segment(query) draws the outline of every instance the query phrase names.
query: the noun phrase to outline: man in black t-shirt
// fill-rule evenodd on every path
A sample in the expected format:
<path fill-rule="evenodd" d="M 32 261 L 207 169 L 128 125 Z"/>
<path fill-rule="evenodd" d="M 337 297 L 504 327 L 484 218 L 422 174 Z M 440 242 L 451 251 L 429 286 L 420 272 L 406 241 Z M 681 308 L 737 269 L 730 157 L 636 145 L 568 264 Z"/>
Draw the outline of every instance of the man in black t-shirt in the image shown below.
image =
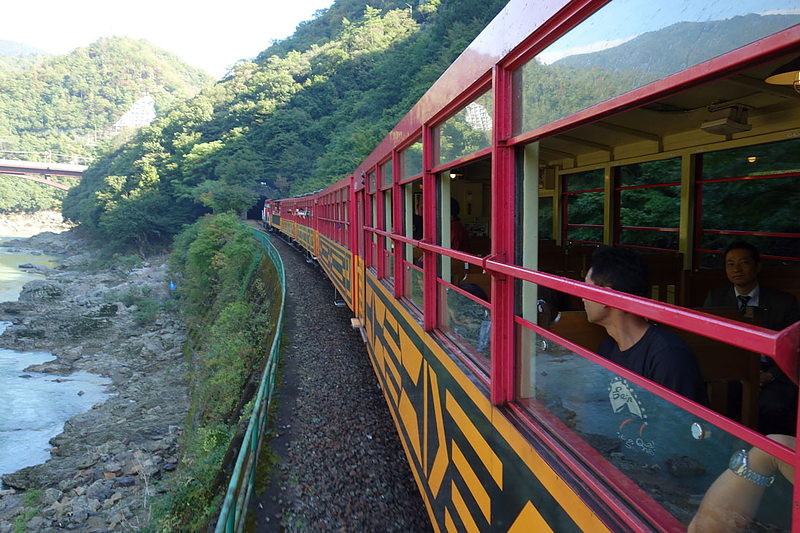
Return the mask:
<path fill-rule="evenodd" d="M 599 303 L 583 299 L 589 322 L 603 326 L 611 338 L 601 344 L 598 351 L 600 355 L 621 366 L 703 405 L 709 405 L 706 389 L 698 364 L 690 348 L 680 337 L 636 315 Z M 641 255 L 631 249 L 603 247 L 596 250 L 592 257 L 592 265 L 586 276 L 585 283 L 609 288 L 638 296 L 647 297 L 649 282 L 646 262 Z"/>

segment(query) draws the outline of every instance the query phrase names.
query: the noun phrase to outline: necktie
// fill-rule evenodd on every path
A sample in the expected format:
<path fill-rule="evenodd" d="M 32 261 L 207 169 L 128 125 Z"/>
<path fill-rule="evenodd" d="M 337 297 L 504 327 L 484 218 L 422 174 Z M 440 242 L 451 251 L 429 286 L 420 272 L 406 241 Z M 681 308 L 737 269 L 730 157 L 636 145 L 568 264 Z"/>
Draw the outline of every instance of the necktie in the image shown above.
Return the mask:
<path fill-rule="evenodd" d="M 740 312 L 742 316 L 746 316 L 746 309 L 748 305 L 748 303 L 751 298 L 751 296 L 747 295 L 739 295 L 737 297 L 740 303 Z"/>

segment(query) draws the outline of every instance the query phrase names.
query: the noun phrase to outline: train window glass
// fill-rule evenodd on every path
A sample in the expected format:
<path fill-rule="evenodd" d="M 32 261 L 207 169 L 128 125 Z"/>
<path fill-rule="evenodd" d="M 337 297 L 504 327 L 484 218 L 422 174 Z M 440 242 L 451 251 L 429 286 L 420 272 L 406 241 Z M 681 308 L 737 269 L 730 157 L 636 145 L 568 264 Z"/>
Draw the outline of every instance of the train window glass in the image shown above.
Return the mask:
<path fill-rule="evenodd" d="M 603 242 L 604 212 L 604 172 L 601 168 L 593 171 L 571 174 L 563 176 L 564 182 L 562 203 L 565 207 L 566 217 L 564 221 L 564 241 L 571 242 L 599 244 Z"/>
<path fill-rule="evenodd" d="M 423 156 L 422 143 L 421 139 L 399 153 L 400 173 L 400 181 L 405 181 L 423 173 Z"/>
<path fill-rule="evenodd" d="M 369 262 L 368 266 L 375 270 L 377 266 L 377 235 L 373 232 L 369 232 L 368 247 L 369 245 Z M 376 194 L 369 195 L 369 226 L 376 229 L 377 213 L 377 207 Z"/>
<path fill-rule="evenodd" d="M 420 316 L 424 305 L 424 279 L 422 269 L 414 264 L 406 263 L 403 270 L 404 274 L 404 295 L 418 308 L 417 312 Z"/>
<path fill-rule="evenodd" d="M 376 175 L 375 171 L 373 171 L 369 173 L 368 180 L 368 192 L 374 192 L 376 189 Z"/>
<path fill-rule="evenodd" d="M 679 238 L 681 190 L 681 158 L 673 158 L 665 160 L 626 165 L 619 168 L 619 186 L 617 190 L 619 194 L 619 244 L 660 250 L 679 251 Z"/>
<path fill-rule="evenodd" d="M 700 238 L 697 249 L 700 267 L 721 267 L 721 252 L 733 241 L 746 240 L 757 247 L 766 266 L 785 264 L 800 266 L 800 235 L 797 224 L 796 207 L 800 194 L 800 140 L 787 141 L 737 148 L 703 154 L 702 178 L 699 182 L 701 219 Z"/>
<path fill-rule="evenodd" d="M 549 46 L 514 72 L 512 128 L 515 135 L 532 130 L 750 43 L 800 23 L 795 1 L 773 0 L 765 2 L 711 2 L 691 3 L 684 0 L 666 0 L 659 2 L 644 0 L 616 0 L 607 4 Z M 660 48 L 663 42 L 677 43 L 665 49 Z M 676 41 L 676 34 L 685 35 Z"/>
<path fill-rule="evenodd" d="M 468 355 L 478 355 L 477 361 L 490 362 L 490 339 L 491 319 L 490 308 L 485 291 L 478 284 L 465 284 L 455 288 L 440 282 L 439 287 L 440 308 L 439 328 L 452 340 L 465 350 Z"/>
<path fill-rule="evenodd" d="M 705 493 L 718 476 L 727 470 L 730 458 L 736 451 L 751 446 L 721 428 L 699 418 L 627 379 L 610 363 L 598 364 L 566 346 L 533 331 L 517 319 L 517 363 L 519 370 L 516 386 L 518 404 L 567 443 L 575 458 L 590 469 L 610 487 L 618 486 L 620 499 L 639 509 L 658 503 L 685 527 L 693 518 Z M 768 500 L 763 501 L 755 519 L 767 531 L 787 531 L 791 530 L 792 484 L 777 474 Z"/>
<path fill-rule="evenodd" d="M 390 187 L 393 183 L 393 175 L 392 160 L 390 159 L 389 161 L 381 165 L 382 187 Z"/>
<path fill-rule="evenodd" d="M 418 179 L 402 185 L 403 227 L 402 232 L 405 237 L 420 241 L 423 236 L 422 197 L 422 180 Z M 421 313 L 424 299 L 422 271 L 417 264 L 422 259 L 422 252 L 418 247 L 408 244 L 403 244 L 403 295 L 418 307 L 417 311 Z"/>
<path fill-rule="evenodd" d="M 344 246 L 349 246 L 349 227 L 350 220 L 348 214 L 348 209 L 349 187 L 346 187 L 341 193 L 340 219 L 344 222 L 339 224 L 340 237 L 340 241 Z"/>
<path fill-rule="evenodd" d="M 490 90 L 481 95 L 440 125 L 433 128 L 434 148 L 434 158 L 433 165 L 436 166 L 453 161 L 491 146 L 492 134 L 492 122 L 493 102 L 492 91 Z"/>
<path fill-rule="evenodd" d="M 382 251 L 384 263 L 384 277 L 393 282 L 394 274 L 393 266 L 394 264 L 394 243 L 390 237 L 384 238 L 384 250 Z M 392 190 L 383 191 L 384 207 L 383 211 L 384 215 L 383 227 L 385 231 L 391 233 L 394 231 L 393 224 L 392 199 Z"/>

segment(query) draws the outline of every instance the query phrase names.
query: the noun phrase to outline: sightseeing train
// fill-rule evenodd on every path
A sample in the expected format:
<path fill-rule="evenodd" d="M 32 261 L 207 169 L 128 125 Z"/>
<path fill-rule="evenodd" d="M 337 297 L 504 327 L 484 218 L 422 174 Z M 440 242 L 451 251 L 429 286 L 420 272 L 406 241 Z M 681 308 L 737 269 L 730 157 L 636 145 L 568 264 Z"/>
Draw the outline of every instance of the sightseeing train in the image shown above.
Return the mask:
<path fill-rule="evenodd" d="M 724 249 L 732 241 L 748 241 L 760 250 L 759 287 L 800 295 L 800 2 L 788 0 L 714 2 L 707 0 L 512 0 L 351 175 L 325 189 L 299 197 L 266 200 L 263 224 L 295 241 L 320 264 L 360 330 L 435 531 L 733 531 L 800 531 L 800 494 L 794 489 L 792 472 L 798 462 L 791 433 L 777 441 L 758 431 L 764 360 L 772 360 L 792 383 L 797 384 L 800 322 L 769 330 L 756 311 L 703 306 L 710 289 L 727 284 Z M 682 338 L 696 358 L 709 401 L 697 402 L 597 354 L 608 330 L 587 320 L 589 303 L 635 315 Z M 636 250 L 649 270 L 649 291 L 641 297 L 586 282 L 593 255 L 600 246 Z M 757 472 L 755 453 L 783 468 Z M 797 398 L 784 406 L 789 424 L 796 428 Z M 732 492 L 713 500 L 711 486 Z M 700 508 L 712 515 L 697 523 Z"/>

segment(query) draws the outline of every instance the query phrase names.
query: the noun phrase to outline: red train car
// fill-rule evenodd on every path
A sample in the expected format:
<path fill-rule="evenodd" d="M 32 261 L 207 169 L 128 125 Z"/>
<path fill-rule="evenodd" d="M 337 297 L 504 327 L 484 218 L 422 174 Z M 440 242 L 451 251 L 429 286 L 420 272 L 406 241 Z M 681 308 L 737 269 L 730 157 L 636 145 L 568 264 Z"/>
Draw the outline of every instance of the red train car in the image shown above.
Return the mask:
<path fill-rule="evenodd" d="M 740 450 L 771 465 L 798 466 L 793 434 L 779 442 L 759 433 L 762 356 L 772 358 L 791 381 L 797 384 L 800 322 L 768 330 L 755 311 L 742 318 L 737 309 L 701 308 L 709 288 L 727 283 L 720 254 L 730 240 L 748 239 L 762 251 L 760 286 L 800 294 L 800 235 L 795 204 L 800 195 L 800 105 L 797 58 L 800 53 L 800 5 L 789 1 L 740 2 L 612 0 L 608 2 L 512 0 L 350 177 L 310 196 L 270 201 L 269 223 L 297 241 L 317 259 L 363 328 L 372 361 L 436 531 L 640 531 L 731 530 L 733 521 L 755 531 L 800 531 L 800 499 L 791 481 L 776 473 L 742 466 Z M 588 322 L 581 299 L 636 316 L 675 332 L 694 352 L 711 402 L 708 408 L 596 354 L 607 330 Z M 650 268 L 649 297 L 633 296 L 584 282 L 593 252 L 599 245 L 638 249 Z M 709 488 L 718 480 L 743 487 L 749 506 L 739 509 L 732 494 L 719 500 Z M 732 381 L 742 389 L 740 406 L 727 404 Z M 797 398 L 785 406 L 787 421 L 797 421 Z M 714 511 L 703 525 L 695 518 L 701 505 Z"/>

